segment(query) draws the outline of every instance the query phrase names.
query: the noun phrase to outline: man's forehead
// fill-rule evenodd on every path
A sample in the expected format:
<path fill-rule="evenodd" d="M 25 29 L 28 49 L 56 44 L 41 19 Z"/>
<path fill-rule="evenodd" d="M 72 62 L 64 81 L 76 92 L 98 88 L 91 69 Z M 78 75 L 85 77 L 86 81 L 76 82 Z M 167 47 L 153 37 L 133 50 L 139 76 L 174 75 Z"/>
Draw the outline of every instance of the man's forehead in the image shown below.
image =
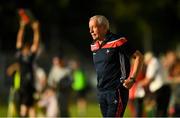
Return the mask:
<path fill-rule="evenodd" d="M 97 20 L 98 19 L 93 19 L 89 21 L 89 25 L 94 25 L 99 26 L 100 25 Z"/>

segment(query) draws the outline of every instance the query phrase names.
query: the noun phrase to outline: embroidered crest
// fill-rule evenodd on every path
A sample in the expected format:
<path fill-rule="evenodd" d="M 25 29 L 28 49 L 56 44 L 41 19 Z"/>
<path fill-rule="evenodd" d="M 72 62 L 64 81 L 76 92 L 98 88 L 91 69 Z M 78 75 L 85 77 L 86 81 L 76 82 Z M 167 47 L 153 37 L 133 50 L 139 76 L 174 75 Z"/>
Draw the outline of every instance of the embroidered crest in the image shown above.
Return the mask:
<path fill-rule="evenodd" d="M 108 48 L 106 51 L 106 54 L 109 54 L 110 50 Z"/>
<path fill-rule="evenodd" d="M 112 102 L 115 104 L 119 103 L 118 102 L 116 99 Z"/>

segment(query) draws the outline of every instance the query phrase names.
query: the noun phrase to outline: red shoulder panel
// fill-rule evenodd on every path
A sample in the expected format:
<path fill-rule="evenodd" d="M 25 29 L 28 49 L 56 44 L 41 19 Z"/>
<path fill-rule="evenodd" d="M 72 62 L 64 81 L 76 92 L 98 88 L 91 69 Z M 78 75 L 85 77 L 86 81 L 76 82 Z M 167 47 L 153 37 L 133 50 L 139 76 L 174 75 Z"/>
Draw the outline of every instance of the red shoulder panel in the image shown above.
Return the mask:
<path fill-rule="evenodd" d="M 127 42 L 127 39 L 124 37 L 122 37 L 120 38 L 110 42 L 108 42 L 101 48 L 115 48 L 120 46 Z"/>

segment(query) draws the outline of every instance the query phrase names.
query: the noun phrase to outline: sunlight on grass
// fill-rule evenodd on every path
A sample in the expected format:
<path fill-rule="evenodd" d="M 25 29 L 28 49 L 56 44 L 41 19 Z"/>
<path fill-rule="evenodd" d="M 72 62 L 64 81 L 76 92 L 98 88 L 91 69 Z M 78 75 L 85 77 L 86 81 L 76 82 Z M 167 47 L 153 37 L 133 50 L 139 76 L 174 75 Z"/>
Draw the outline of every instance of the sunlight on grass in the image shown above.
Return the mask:
<path fill-rule="evenodd" d="M 102 117 L 102 114 L 101 116 L 99 105 L 96 103 L 88 103 L 86 114 L 84 114 L 84 117 Z M 70 116 L 73 117 L 78 117 L 77 110 L 77 108 L 75 104 L 71 104 L 70 107 Z M 6 117 L 7 115 L 7 106 L 3 105 L 1 105 L 0 108 L 0 117 Z M 125 112 L 124 117 L 129 117 L 131 116 L 128 106 Z"/>
<path fill-rule="evenodd" d="M 98 104 L 94 103 L 90 103 L 89 105 L 88 103 L 86 114 L 83 115 L 86 117 L 101 117 L 100 109 L 99 108 Z M 74 103 L 72 106 L 71 104 L 70 110 L 71 116 L 74 117 L 78 117 L 77 110 L 77 108 Z"/>
<path fill-rule="evenodd" d="M 86 117 L 102 117 L 102 114 L 101 116 L 99 105 L 96 103 L 89 103 L 88 105 L 87 112 L 85 116 Z M 75 104 L 71 105 L 70 112 L 72 117 L 78 117 L 77 113 L 77 109 L 75 105 L 73 105 Z M 124 117 L 131 117 L 130 111 L 128 107 L 127 107 L 125 112 Z"/>
<path fill-rule="evenodd" d="M 7 115 L 7 107 L 3 105 L 0 105 L 0 117 L 6 117 Z"/>

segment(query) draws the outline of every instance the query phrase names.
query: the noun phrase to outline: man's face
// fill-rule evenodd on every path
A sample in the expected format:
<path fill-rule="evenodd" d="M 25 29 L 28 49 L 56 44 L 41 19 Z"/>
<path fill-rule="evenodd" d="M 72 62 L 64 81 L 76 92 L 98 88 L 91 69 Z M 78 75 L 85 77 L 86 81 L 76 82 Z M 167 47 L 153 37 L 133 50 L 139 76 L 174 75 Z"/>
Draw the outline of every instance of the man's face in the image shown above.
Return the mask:
<path fill-rule="evenodd" d="M 96 19 L 91 19 L 89 22 L 89 26 L 91 37 L 92 35 L 93 40 L 103 40 L 105 35 L 107 31 L 108 30 L 104 27 L 106 26 L 99 25 Z"/>

